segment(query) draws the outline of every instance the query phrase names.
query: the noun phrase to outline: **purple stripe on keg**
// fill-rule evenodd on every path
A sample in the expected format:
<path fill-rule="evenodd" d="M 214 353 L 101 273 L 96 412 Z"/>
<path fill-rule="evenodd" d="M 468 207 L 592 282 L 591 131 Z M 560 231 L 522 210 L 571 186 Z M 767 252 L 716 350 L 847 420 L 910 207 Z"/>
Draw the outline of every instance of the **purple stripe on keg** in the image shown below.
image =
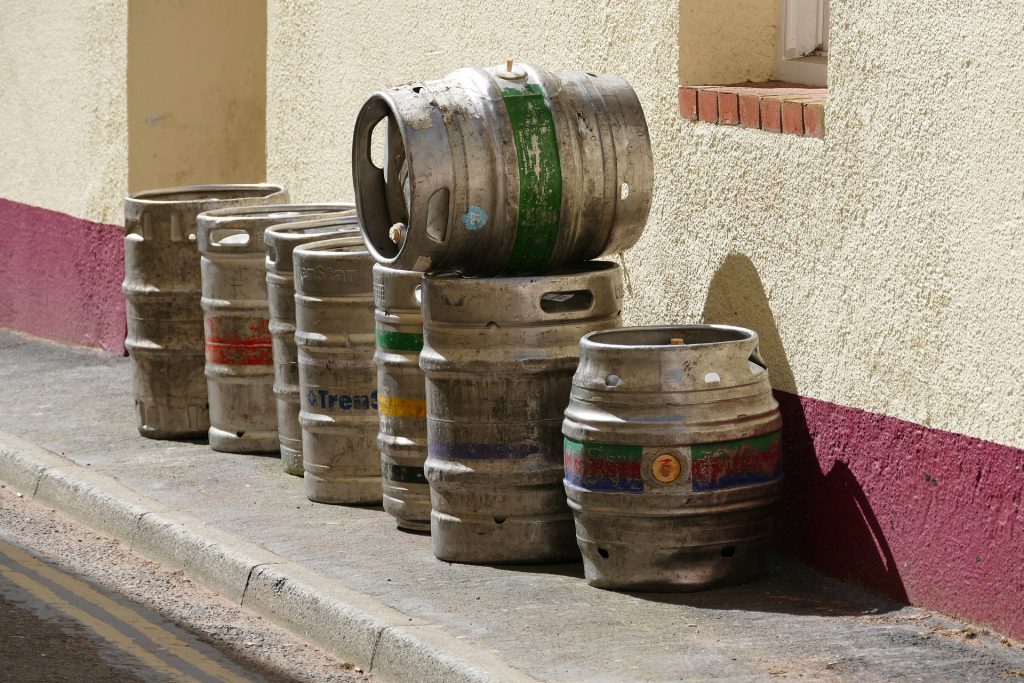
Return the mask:
<path fill-rule="evenodd" d="M 441 442 L 434 440 L 428 440 L 428 453 L 430 457 L 445 460 L 520 460 L 541 452 L 543 447 L 537 443 L 489 444 L 485 443 L 461 443 Z"/>

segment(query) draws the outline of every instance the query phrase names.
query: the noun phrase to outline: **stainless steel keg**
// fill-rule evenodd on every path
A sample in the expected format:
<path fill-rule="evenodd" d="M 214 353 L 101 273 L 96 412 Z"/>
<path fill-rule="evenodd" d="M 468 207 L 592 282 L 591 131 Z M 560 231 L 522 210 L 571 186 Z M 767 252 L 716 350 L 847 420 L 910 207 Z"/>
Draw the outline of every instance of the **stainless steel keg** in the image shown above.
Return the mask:
<path fill-rule="evenodd" d="M 287 473 L 303 477 L 302 448 L 302 434 L 298 419 L 299 411 L 299 384 L 295 338 L 295 295 L 293 264 L 293 250 L 306 243 L 349 235 L 354 236 L 359 234 L 355 212 L 351 210 L 320 220 L 303 221 L 267 228 L 264 237 L 266 248 L 266 277 L 270 319 L 269 326 L 272 342 L 274 365 L 274 381 L 273 390 L 276 398 L 278 433 L 282 464 Z"/>
<path fill-rule="evenodd" d="M 586 579 L 593 586 L 631 590 L 692 590 L 741 581 L 759 573 L 781 487 L 781 417 L 771 391 L 767 370 L 758 353 L 758 335 L 751 330 L 717 324 L 632 328 L 592 333 L 582 339 L 580 360 L 563 426 L 565 489 L 575 515 L 577 538 L 583 555 Z"/>
<path fill-rule="evenodd" d="M 364 103 L 355 123 L 352 156 L 357 208 L 367 244 L 380 264 L 399 269 L 438 272 L 451 269 L 469 275 L 546 273 L 562 264 L 580 262 L 626 250 L 639 239 L 649 213 L 653 181 L 653 160 L 648 129 L 639 99 L 627 82 L 617 76 L 572 72 L 551 72 L 529 64 L 507 64 L 503 67 L 461 69 L 439 80 L 415 83 L 377 92 Z M 386 142 L 375 142 L 375 128 Z M 373 158 L 382 146 L 382 159 Z"/>
<path fill-rule="evenodd" d="M 562 487 L 562 440 L 560 426 L 579 356 L 579 337 L 591 331 L 619 327 L 623 291 L 621 267 L 609 262 L 593 262 L 563 269 L 548 276 L 482 279 L 427 275 L 423 282 L 424 347 L 419 362 L 426 375 L 428 448 L 425 472 L 431 491 L 431 527 L 434 555 L 446 561 L 486 563 L 542 563 L 578 559 L 572 519 Z"/>
<path fill-rule="evenodd" d="M 421 272 L 389 269 L 378 264 L 373 267 L 376 329 L 376 352 L 374 357 L 378 372 L 378 407 L 380 418 L 378 441 L 381 453 L 381 471 L 384 509 L 396 519 L 397 526 L 404 529 L 430 531 L 430 494 L 424 471 L 424 464 L 427 454 L 425 379 L 419 367 L 419 355 L 423 345 L 423 327 L 421 311 Z"/>
<path fill-rule="evenodd" d="M 376 441 L 378 429 L 378 399 L 376 369 L 373 360 L 375 341 L 372 258 L 359 237 L 344 237 L 302 245 L 294 250 L 297 358 L 299 371 L 301 410 L 299 414 L 302 436 L 305 490 L 309 499 L 318 502 L 340 504 L 381 503 L 380 455 Z"/>
<path fill-rule="evenodd" d="M 200 306 L 201 290 L 200 257 L 196 247 L 196 220 L 199 213 L 220 207 L 247 206 L 287 201 L 287 192 L 282 186 L 271 184 L 207 185 L 152 190 L 133 194 L 125 199 L 125 278 L 122 289 L 126 300 L 127 326 L 126 348 L 132 360 L 134 397 L 139 433 L 145 437 L 163 439 L 204 437 L 209 427 L 209 414 L 204 366 L 203 316 Z"/>
<path fill-rule="evenodd" d="M 207 379 L 210 413 L 209 444 L 214 451 L 240 453 L 278 453 L 276 403 L 273 392 L 274 369 L 264 262 L 265 258 L 264 233 L 268 227 L 352 208 L 343 204 L 280 204 L 257 207 L 239 207 L 205 212 L 198 217 L 198 248 L 201 256 L 202 296 L 206 350 L 205 374 Z"/>

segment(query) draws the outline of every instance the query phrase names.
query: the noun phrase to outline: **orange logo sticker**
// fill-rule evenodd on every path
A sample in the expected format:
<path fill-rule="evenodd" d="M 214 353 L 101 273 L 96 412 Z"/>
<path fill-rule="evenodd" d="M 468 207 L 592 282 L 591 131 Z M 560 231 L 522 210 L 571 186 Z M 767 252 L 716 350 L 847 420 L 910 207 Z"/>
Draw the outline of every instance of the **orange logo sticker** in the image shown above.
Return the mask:
<path fill-rule="evenodd" d="M 667 484 L 673 482 L 678 479 L 681 473 L 681 466 L 679 460 L 674 456 L 670 454 L 663 454 L 656 456 L 652 463 L 652 474 L 657 481 Z"/>

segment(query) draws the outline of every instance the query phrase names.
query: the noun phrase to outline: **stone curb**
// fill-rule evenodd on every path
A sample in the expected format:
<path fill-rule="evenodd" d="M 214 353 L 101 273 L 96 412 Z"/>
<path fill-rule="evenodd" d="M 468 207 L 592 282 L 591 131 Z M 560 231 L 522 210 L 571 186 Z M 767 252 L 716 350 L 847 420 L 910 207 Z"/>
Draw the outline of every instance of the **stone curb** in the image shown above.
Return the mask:
<path fill-rule="evenodd" d="M 341 583 L 141 495 L 108 476 L 90 470 L 52 452 L 0 430 L 0 479 L 28 498 L 73 517 L 167 567 L 181 570 L 191 579 L 302 636 L 385 681 L 408 682 L 428 680 L 474 683 L 489 681 L 529 682 L 537 680 L 501 661 L 497 654 L 452 635 L 444 627 L 408 616 L 370 596 L 346 589 Z"/>

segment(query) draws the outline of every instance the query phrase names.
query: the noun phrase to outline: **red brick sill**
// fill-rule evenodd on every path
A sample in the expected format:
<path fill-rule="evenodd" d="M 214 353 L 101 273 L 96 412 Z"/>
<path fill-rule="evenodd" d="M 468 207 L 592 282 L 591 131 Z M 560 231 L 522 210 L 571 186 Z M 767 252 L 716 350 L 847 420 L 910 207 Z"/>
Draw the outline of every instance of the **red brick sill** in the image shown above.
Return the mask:
<path fill-rule="evenodd" d="M 827 93 L 827 88 L 773 81 L 759 83 L 748 83 L 729 85 L 679 86 L 679 103 L 681 116 L 685 119 L 723 125 L 737 125 L 772 132 L 780 132 L 815 138 L 824 138 L 824 116 Z"/>

